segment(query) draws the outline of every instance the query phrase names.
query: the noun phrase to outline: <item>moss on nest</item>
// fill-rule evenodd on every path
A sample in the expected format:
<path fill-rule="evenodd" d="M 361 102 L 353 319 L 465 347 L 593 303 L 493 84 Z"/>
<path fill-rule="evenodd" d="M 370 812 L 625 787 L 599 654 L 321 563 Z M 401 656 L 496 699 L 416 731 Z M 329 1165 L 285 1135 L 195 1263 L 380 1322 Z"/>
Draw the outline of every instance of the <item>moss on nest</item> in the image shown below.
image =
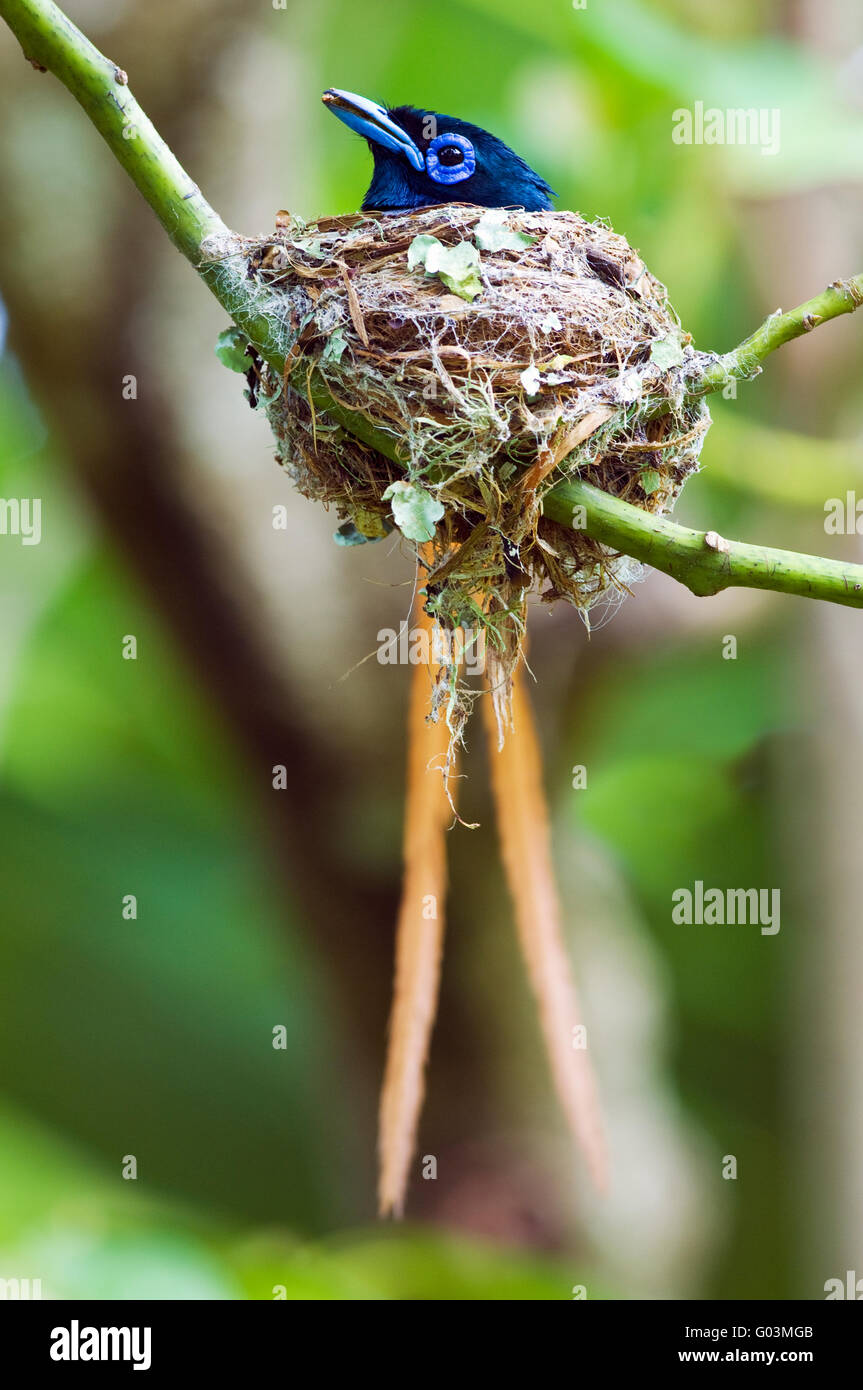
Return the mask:
<path fill-rule="evenodd" d="M 696 462 L 710 416 L 704 403 L 684 400 L 680 372 L 692 350 L 664 290 L 621 235 L 569 212 L 501 213 L 456 203 L 407 214 L 354 215 L 304 224 L 283 214 L 275 235 L 246 244 L 249 273 L 260 284 L 262 311 L 281 326 L 286 356 L 285 374 L 261 367 L 262 400 L 278 443 L 278 456 L 303 494 L 335 507 L 346 539 L 376 538 L 393 527 L 393 511 L 412 544 L 429 539 L 423 550 L 426 606 L 446 628 L 485 627 L 499 714 L 505 722 L 511 674 L 520 654 L 527 594 L 536 587 L 547 601 L 566 599 L 585 616 L 600 596 L 624 592 L 639 572 L 636 565 L 584 534 L 543 517 L 542 497 L 556 484 L 575 475 L 652 513 L 669 511 Z M 304 380 L 314 368 L 335 400 L 392 434 L 404 464 L 396 464 L 314 412 L 290 381 Z M 466 703 L 455 670 L 442 671 L 436 703 L 459 735 Z"/>

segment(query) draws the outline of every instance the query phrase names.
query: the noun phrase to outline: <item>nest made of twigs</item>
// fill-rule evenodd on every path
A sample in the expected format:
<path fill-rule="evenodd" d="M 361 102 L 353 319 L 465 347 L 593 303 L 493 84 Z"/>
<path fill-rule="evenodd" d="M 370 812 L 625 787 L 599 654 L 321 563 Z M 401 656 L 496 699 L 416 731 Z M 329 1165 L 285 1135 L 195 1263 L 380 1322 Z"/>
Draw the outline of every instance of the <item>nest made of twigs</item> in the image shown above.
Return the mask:
<path fill-rule="evenodd" d="M 451 204 L 404 214 L 373 214 L 328 218 L 305 224 L 282 213 L 276 234 L 245 244 L 249 277 L 260 286 L 262 309 L 285 341 L 285 373 L 261 368 L 262 399 L 277 441 L 279 458 L 302 493 L 334 507 L 343 520 L 342 539 L 357 540 L 383 535 L 394 526 L 390 485 L 407 482 L 434 502 L 435 527 L 423 554 L 426 606 L 444 627 L 485 628 L 504 714 L 511 675 L 520 652 L 527 594 L 535 587 L 545 600 L 566 599 L 585 616 L 599 597 L 626 592 L 639 567 L 574 527 L 543 516 L 543 495 L 566 478 L 579 477 L 654 514 L 669 510 L 697 459 L 710 416 L 704 403 L 685 399 L 681 370 L 693 352 L 661 285 L 621 235 L 570 212 L 495 213 L 470 205 Z M 308 381 L 312 370 L 338 404 L 368 418 L 398 446 L 398 464 L 313 409 L 292 382 Z M 477 267 L 472 290 L 418 263 L 416 238 L 430 238 Z M 439 683 L 448 718 L 457 732 L 464 705 L 452 670 Z"/>

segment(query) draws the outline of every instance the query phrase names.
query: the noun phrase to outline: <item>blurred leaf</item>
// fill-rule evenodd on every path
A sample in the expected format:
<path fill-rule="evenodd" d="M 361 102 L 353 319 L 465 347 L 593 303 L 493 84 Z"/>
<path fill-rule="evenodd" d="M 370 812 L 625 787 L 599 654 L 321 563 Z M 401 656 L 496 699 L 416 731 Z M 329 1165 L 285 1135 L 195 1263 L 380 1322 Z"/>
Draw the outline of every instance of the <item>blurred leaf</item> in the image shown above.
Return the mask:
<path fill-rule="evenodd" d="M 0 1110 L 0 1278 L 39 1278 L 45 1298 L 126 1299 L 205 1299 L 241 1297 L 241 1285 L 206 1241 L 200 1223 L 154 1200 L 149 1186 L 142 1188 L 136 1183 L 113 1178 L 54 1134 L 32 1122 L 26 1115 L 5 1105 Z"/>
<path fill-rule="evenodd" d="M 0 486 L 4 495 L 10 495 L 14 490 L 8 486 L 8 479 L 17 473 L 21 463 L 45 443 L 47 433 L 44 424 L 28 390 L 16 359 L 7 352 L 0 359 Z"/>
<path fill-rule="evenodd" d="M 794 696 L 783 676 L 784 658 L 781 649 L 751 638 L 735 661 L 721 660 L 719 638 L 714 649 L 675 654 L 655 653 L 628 662 L 626 680 L 613 668 L 592 692 L 572 760 L 589 768 L 587 788 L 577 794 L 571 813 L 581 825 L 595 833 L 624 866 L 633 889 L 674 973 L 680 1012 L 689 1027 L 763 1033 L 770 1015 L 765 984 L 792 928 L 786 921 L 785 937 L 763 938 L 757 926 L 729 927 L 683 926 L 672 923 L 672 893 L 701 879 L 709 887 L 786 886 L 786 871 L 768 859 L 769 846 L 765 841 L 766 791 L 744 775 L 745 759 L 754 760 L 765 741 L 789 725 Z"/>
<path fill-rule="evenodd" d="M 608 1297 L 599 1280 L 587 1280 L 573 1265 L 471 1240 L 407 1227 L 385 1227 L 303 1244 L 274 1227 L 241 1235 L 185 1209 L 154 1200 L 149 1187 L 111 1177 L 19 1112 L 0 1107 L 0 1278 L 42 1279 L 44 1298 L 129 1299 L 382 1300 L 569 1300 L 574 1283 L 588 1283 L 592 1298 Z"/>
<path fill-rule="evenodd" d="M 463 0 L 467 5 L 495 21 L 569 53 L 581 63 L 602 58 L 616 66 L 628 82 L 635 80 L 667 95 L 657 108 L 653 144 L 671 140 L 672 108 L 668 100 L 704 103 L 704 108 L 745 109 L 781 113 L 781 139 L 778 153 L 764 156 L 755 145 L 674 147 L 677 158 L 713 159 L 718 174 L 740 191 L 762 196 L 863 176 L 863 114 L 848 103 L 835 76 L 823 60 L 781 37 L 720 40 L 675 22 L 657 8 L 634 0 L 615 0 L 614 5 L 592 3 L 577 9 L 569 5 L 525 6 L 518 0 Z"/>
<path fill-rule="evenodd" d="M 825 500 L 832 497 L 844 498 L 846 490 L 855 489 L 863 496 L 863 449 L 859 441 L 817 438 L 757 422 L 750 418 L 737 406 L 722 403 L 714 407 L 714 421 L 702 460 L 710 472 L 711 481 L 732 486 L 774 504 L 798 507 L 808 512 L 823 526 Z"/>
<path fill-rule="evenodd" d="M 572 1285 L 588 1282 L 577 1269 L 493 1245 L 407 1228 L 362 1232 L 353 1237 L 335 1239 L 302 1251 L 280 1250 L 276 1240 L 262 1247 L 253 1243 L 243 1256 L 252 1265 L 245 1278 L 249 1297 L 272 1298 L 273 1285 L 287 1286 L 287 1298 L 349 1298 L 402 1300 L 565 1301 L 572 1299 Z M 604 1297 L 598 1290 L 592 1296 Z"/>
<path fill-rule="evenodd" d="M 592 688 L 580 722 L 579 745 L 596 765 L 609 766 L 616 762 L 653 755 L 692 756 L 715 762 L 739 758 L 771 730 L 787 727 L 795 711 L 793 688 L 784 677 L 782 649 L 762 639 L 747 644 L 738 660 L 723 660 L 718 636 L 710 647 L 701 643 L 696 649 L 629 653 L 625 662 L 610 664 L 601 680 Z"/>
<path fill-rule="evenodd" d="M 586 792 L 580 799 L 584 823 L 622 854 L 643 888 L 661 897 L 679 883 L 687 884 L 699 862 L 699 852 L 706 839 L 742 809 L 727 773 L 720 766 L 708 764 L 702 759 L 646 752 L 639 757 L 631 755 L 607 767 L 594 769 Z"/>
<path fill-rule="evenodd" d="M 150 1179 L 217 1203 L 290 1219 L 308 1231 L 336 1223 L 351 1193 L 348 1127 L 351 1090 L 332 1086 L 332 1046 L 340 1030 L 318 968 L 293 925 L 291 904 L 275 900 L 248 797 L 223 738 L 164 648 L 164 638 L 120 576 L 103 562 L 75 577 L 32 636 L 8 719 L 0 822 L 5 853 L 5 928 L 0 935 L 0 971 L 12 996 L 0 1016 L 0 1066 L 8 1093 L 33 1106 L 108 1156 L 136 1152 Z M 123 661 L 120 638 L 128 630 L 138 635 L 138 660 Z M 32 1040 L 25 1056 L 8 1067 L 20 1029 Z M 287 1049 L 272 1047 L 275 1026 L 286 1027 Z M 137 918 L 123 918 L 124 898 L 137 897 Z M 341 1091 L 339 1104 L 322 1104 L 320 1096 Z"/>

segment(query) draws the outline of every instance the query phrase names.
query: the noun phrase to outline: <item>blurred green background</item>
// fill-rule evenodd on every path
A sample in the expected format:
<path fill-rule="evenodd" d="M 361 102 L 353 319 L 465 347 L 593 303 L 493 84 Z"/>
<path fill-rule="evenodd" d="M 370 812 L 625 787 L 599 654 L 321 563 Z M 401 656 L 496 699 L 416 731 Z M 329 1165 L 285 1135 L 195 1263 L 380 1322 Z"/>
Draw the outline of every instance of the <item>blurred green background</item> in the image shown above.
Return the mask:
<path fill-rule="evenodd" d="M 407 671 L 370 661 L 340 681 L 408 611 L 410 560 L 389 542 L 346 552 L 331 544 L 335 519 L 291 493 L 264 426 L 212 352 L 224 320 L 63 88 L 28 67 L 8 32 L 0 29 L 0 301 L 0 496 L 42 498 L 42 544 L 0 535 L 0 1278 L 41 1278 L 46 1296 L 565 1299 L 581 1284 L 590 1298 L 820 1298 L 827 1279 L 862 1267 L 863 1079 L 858 1040 L 862 947 L 857 869 L 863 810 L 863 645 L 856 613 L 743 590 L 702 601 L 655 575 L 589 636 L 573 611 L 534 611 L 531 644 L 564 911 L 599 1070 L 613 1151 L 613 1190 L 599 1200 L 576 1164 L 554 1103 L 501 881 L 479 727 L 470 729 L 463 804 L 480 830 L 454 829 L 447 955 L 419 1152 L 437 1156 L 438 1180 L 413 1182 L 405 1226 L 374 1224 L 374 1130 L 398 892 Z M 66 11 L 128 74 L 137 97 L 225 220 L 242 232 L 265 232 L 282 206 L 305 217 L 357 208 L 371 173 L 367 150 L 319 105 L 328 85 L 461 115 L 509 140 L 560 192 L 559 206 L 606 218 L 642 252 L 700 347 L 728 349 L 777 306 L 790 307 L 863 263 L 863 16 L 854 0 L 600 0 L 288 1 L 70 0 Z M 824 535 L 824 501 L 863 485 L 863 323 L 850 317 L 784 349 L 734 401 L 717 399 L 702 462 L 678 509 L 680 519 L 751 540 L 859 559 L 858 538 Z M 782 931 L 674 926 L 670 894 L 699 878 L 709 886 L 781 888 Z M 694 104 L 780 110 L 781 151 L 672 143 L 672 112 Z M 275 504 L 289 506 L 289 531 L 271 528 Z M 270 786 L 276 763 L 291 770 L 286 793 Z M 588 767 L 587 789 L 572 790 L 573 765 Z M 121 659 L 126 636 L 137 637 L 137 661 Z"/>

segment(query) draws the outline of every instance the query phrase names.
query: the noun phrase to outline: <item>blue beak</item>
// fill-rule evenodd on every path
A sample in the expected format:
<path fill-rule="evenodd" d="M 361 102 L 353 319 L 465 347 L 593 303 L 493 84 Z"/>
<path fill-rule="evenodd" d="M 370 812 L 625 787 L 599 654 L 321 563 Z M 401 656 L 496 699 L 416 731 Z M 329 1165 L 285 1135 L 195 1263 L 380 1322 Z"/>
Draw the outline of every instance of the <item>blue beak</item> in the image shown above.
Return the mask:
<path fill-rule="evenodd" d="M 334 89 L 329 89 L 322 94 L 322 101 L 339 119 L 366 139 L 405 156 L 416 171 L 422 172 L 425 167 L 424 158 L 410 136 L 389 117 L 384 107 L 350 92 Z"/>

